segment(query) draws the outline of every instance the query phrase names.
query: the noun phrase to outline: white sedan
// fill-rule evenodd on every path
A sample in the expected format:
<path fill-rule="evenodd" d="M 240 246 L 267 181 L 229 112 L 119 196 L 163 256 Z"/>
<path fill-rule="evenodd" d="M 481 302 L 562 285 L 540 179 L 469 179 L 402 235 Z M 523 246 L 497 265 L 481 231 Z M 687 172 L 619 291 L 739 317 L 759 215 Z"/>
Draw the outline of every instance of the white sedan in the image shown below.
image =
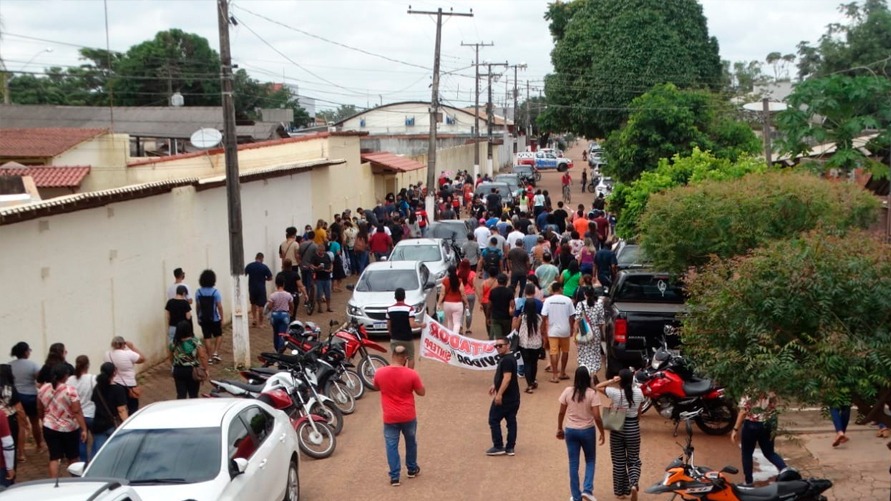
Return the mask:
<path fill-rule="evenodd" d="M 283 413 L 255 400 L 219 398 L 168 401 L 155 403 L 141 409 L 117 429 L 85 469 L 84 463 L 71 464 L 69 473 L 87 478 L 124 477 L 144 501 L 184 499 L 199 501 L 253 499 L 295 501 L 299 500 L 298 439 L 288 417 Z"/>

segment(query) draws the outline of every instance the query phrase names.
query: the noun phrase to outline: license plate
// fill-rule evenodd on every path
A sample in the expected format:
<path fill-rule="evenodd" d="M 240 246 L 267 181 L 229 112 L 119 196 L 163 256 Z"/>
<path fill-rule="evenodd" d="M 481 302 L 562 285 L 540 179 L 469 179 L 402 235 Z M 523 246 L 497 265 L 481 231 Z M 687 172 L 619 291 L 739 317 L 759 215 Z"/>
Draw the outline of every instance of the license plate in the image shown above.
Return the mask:
<path fill-rule="evenodd" d="M 381 329 L 386 329 L 387 327 L 387 322 L 375 322 L 372 324 L 372 328 L 376 330 Z"/>

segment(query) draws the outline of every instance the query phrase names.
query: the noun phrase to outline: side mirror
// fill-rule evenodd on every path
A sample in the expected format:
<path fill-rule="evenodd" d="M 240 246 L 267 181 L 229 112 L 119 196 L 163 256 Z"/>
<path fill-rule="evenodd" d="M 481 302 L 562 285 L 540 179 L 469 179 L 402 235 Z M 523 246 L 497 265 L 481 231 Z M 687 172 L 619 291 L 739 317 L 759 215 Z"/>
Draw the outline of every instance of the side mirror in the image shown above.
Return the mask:
<path fill-rule="evenodd" d="M 424 286 L 424 290 L 429 290 L 433 289 L 436 285 L 435 281 L 427 281 Z"/>
<path fill-rule="evenodd" d="M 248 461 L 243 458 L 236 458 L 230 461 L 230 478 L 234 478 L 239 475 L 244 474 L 246 470 L 248 465 Z"/>
<path fill-rule="evenodd" d="M 80 477 L 82 476 L 86 466 L 86 463 L 82 462 L 77 462 L 68 466 L 67 471 L 74 477 Z"/>
<path fill-rule="evenodd" d="M 739 471 L 736 467 L 727 465 L 729 466 L 727 466 L 723 467 L 720 471 L 722 473 L 737 474 Z"/>
<path fill-rule="evenodd" d="M 355 286 L 354 284 L 348 284 L 347 286 L 346 284 L 346 289 L 352 291 L 354 290 Z"/>

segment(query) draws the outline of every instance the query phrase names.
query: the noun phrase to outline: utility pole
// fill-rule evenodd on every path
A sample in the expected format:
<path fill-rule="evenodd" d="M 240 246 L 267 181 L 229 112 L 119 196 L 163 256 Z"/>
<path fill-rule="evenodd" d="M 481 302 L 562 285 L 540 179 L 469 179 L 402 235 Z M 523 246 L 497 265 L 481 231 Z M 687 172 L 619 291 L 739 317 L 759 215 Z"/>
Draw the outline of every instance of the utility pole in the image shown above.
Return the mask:
<path fill-rule="evenodd" d="M 763 144 L 765 160 L 768 166 L 771 164 L 772 157 L 772 153 L 770 131 L 771 126 L 770 123 L 770 104 L 768 98 L 763 98 L 762 102 L 763 134 Z"/>
<path fill-rule="evenodd" d="M 526 137 L 525 144 L 528 148 L 529 144 L 529 139 L 531 136 L 532 130 L 532 126 L 530 102 L 530 83 L 527 79 L 526 84 Z"/>
<path fill-rule="evenodd" d="M 479 69 L 479 47 L 493 46 L 494 42 L 486 44 L 482 43 L 466 44 L 462 41 L 461 46 L 473 46 L 475 49 L 475 99 L 474 114 L 475 118 L 474 129 L 474 171 L 473 175 L 475 179 L 480 172 L 479 137 L 480 139 L 479 128 L 479 80 L 480 76 Z"/>
<path fill-rule="evenodd" d="M 429 215 L 434 215 L 434 205 L 436 188 L 436 132 L 439 104 L 439 83 L 442 16 L 473 17 L 473 12 L 465 13 L 443 12 L 442 8 L 438 8 L 436 12 L 428 11 L 415 11 L 409 6 L 408 14 L 436 15 L 436 30 L 435 49 L 432 84 L 432 92 L 431 105 L 429 110 L 430 116 L 429 141 L 427 159 L 427 196 L 425 200 L 425 209 Z"/>
<path fill-rule="evenodd" d="M 518 151 L 519 131 L 519 127 L 516 120 L 518 112 L 518 69 L 526 70 L 527 66 L 524 62 L 516 65 L 511 65 L 510 68 L 513 68 L 514 72 L 513 106 L 513 119 L 516 136 L 514 143 L 513 152 L 515 156 Z M 528 91 L 527 93 L 527 105 L 528 103 Z"/>
<path fill-rule="evenodd" d="M 492 77 L 494 76 L 492 72 L 492 67 L 497 66 L 508 67 L 508 62 L 503 63 L 486 63 L 487 69 L 487 74 L 486 74 L 488 86 L 487 115 L 487 135 L 488 139 L 487 150 L 487 175 L 493 176 L 493 133 L 494 111 L 493 96 Z"/>
<path fill-rule="evenodd" d="M 224 129 L 223 140 L 225 150 L 226 188 L 228 212 L 230 269 L 232 281 L 232 320 L 233 350 L 235 367 L 248 367 L 250 363 L 250 353 L 246 294 L 247 282 L 244 276 L 244 251 L 242 229 L 242 218 L 237 143 L 233 89 L 232 59 L 230 50 L 228 0 L 217 0 L 221 67 L 221 81 Z"/>

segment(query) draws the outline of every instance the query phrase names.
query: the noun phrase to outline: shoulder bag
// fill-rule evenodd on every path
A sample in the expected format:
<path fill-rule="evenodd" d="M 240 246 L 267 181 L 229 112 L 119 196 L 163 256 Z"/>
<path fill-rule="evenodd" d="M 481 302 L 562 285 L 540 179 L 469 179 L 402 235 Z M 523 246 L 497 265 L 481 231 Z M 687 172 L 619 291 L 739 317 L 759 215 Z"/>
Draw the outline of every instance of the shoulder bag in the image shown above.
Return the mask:
<path fill-rule="evenodd" d="M 583 313 L 579 319 L 579 332 L 576 337 L 577 342 L 580 344 L 588 344 L 594 341 L 594 332 L 588 320 L 588 311 L 587 306 L 583 306 L 582 309 Z"/>
<path fill-rule="evenodd" d="M 116 412 L 112 412 L 107 404 L 101 391 L 96 392 L 94 389 L 94 392 L 98 395 L 103 407 L 112 420 L 113 427 L 116 428 L 121 425 L 120 415 Z"/>
<path fill-rule="evenodd" d="M 625 422 L 626 414 L 625 409 L 621 407 L 613 406 L 611 402 L 610 407 L 602 408 L 601 412 L 603 425 L 605 429 L 613 431 L 622 431 Z M 620 402 L 624 398 L 620 395 Z"/>

